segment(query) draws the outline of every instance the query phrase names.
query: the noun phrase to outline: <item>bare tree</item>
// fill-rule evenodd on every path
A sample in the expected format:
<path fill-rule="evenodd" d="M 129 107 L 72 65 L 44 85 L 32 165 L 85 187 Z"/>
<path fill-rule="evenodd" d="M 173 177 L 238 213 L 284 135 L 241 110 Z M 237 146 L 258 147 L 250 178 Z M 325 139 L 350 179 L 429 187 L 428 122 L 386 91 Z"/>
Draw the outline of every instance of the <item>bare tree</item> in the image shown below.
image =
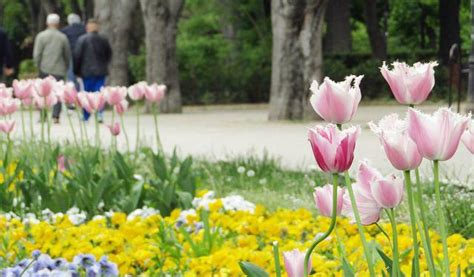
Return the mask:
<path fill-rule="evenodd" d="M 364 0 L 364 16 L 370 43 L 372 50 L 372 55 L 376 58 L 382 60 L 386 59 L 387 55 L 387 45 L 386 36 L 384 31 L 381 27 L 377 8 L 377 0 Z M 387 5 L 386 0 L 384 0 L 382 4 Z"/>
<path fill-rule="evenodd" d="M 300 119 L 304 117 L 309 95 L 309 87 L 312 79 L 320 80 L 322 76 L 322 28 L 327 0 L 272 0 L 271 5 L 273 42 L 271 88 L 269 120 Z"/>
<path fill-rule="evenodd" d="M 161 111 L 171 113 L 180 113 L 182 110 L 182 104 L 180 88 L 179 84 L 178 67 L 176 56 L 176 39 L 178 22 L 185 0 L 140 0 L 144 20 L 145 30 L 146 52 L 146 69 L 147 81 L 150 83 L 154 82 L 166 84 L 167 88 L 167 95 L 161 105 Z"/>
<path fill-rule="evenodd" d="M 332 0 L 328 5 L 326 9 L 325 20 L 326 20 L 327 28 L 326 33 L 324 37 L 324 53 L 345 53 L 350 52 L 352 48 L 351 25 L 350 21 L 351 17 L 350 10 L 351 0 Z"/>
<path fill-rule="evenodd" d="M 101 27 L 101 32 L 108 38 L 112 48 L 113 53 L 111 63 L 109 69 L 110 70 L 109 81 L 109 85 L 128 85 L 128 61 L 129 39 L 132 21 L 132 15 L 137 4 L 137 0 L 95 0 L 95 7 L 94 11 L 95 17 L 100 23 Z"/>

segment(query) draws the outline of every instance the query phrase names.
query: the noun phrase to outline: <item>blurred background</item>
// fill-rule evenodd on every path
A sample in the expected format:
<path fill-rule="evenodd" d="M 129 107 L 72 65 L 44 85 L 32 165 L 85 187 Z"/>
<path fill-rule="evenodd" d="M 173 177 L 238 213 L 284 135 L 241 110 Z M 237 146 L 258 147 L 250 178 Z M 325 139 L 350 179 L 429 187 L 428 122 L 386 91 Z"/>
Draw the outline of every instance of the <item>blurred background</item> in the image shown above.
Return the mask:
<path fill-rule="evenodd" d="M 361 85 L 364 101 L 387 102 L 393 98 L 379 71 L 382 61 L 390 62 L 396 60 L 409 62 L 438 60 L 440 65 L 436 70 L 436 85 L 430 99 L 436 101 L 449 99 L 454 102 L 467 97 L 467 65 L 471 45 L 470 0 L 297 0 L 293 1 L 269 0 L 153 0 L 0 0 L 0 24 L 8 33 L 15 56 L 16 76 L 9 79 L 35 77 L 37 73 L 31 58 L 34 36 L 45 27 L 45 16 L 52 11 L 60 15 L 64 26 L 68 13 L 80 14 L 83 20 L 94 17 L 101 22 L 102 32 L 110 39 L 114 53 L 109 83 L 113 85 L 129 85 L 142 80 L 163 82 L 175 87 L 181 98 L 170 112 L 180 112 L 180 105 L 190 105 L 269 102 L 273 92 L 289 86 L 280 80 L 291 78 L 300 83 L 294 89 L 302 92 L 285 92 L 304 104 L 311 79 L 321 79 L 323 75 L 339 81 L 349 74 L 366 75 Z M 270 115 L 271 119 L 300 119 L 304 113 L 293 108 L 283 114 Z M 152 63 L 164 64 L 164 70 L 154 71 Z M 272 75 L 272 63 L 274 68 L 287 68 Z M 303 68 L 301 73 L 290 68 Z"/>

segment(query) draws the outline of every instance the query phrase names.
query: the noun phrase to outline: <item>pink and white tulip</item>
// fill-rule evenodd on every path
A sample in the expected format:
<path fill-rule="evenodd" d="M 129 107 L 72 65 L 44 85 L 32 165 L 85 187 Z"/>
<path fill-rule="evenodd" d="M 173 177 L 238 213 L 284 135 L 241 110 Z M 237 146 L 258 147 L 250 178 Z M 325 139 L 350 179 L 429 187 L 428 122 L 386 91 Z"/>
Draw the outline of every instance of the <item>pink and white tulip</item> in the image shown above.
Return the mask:
<path fill-rule="evenodd" d="M 142 81 L 142 82 L 137 83 L 129 87 L 128 92 L 129 97 L 133 100 L 136 101 L 143 99 L 145 96 L 146 91 L 148 86 L 146 82 Z"/>
<path fill-rule="evenodd" d="M 326 186 L 316 188 L 313 194 L 315 202 L 315 204 L 321 215 L 328 217 L 332 217 L 333 203 L 333 185 L 329 184 L 324 185 Z M 337 209 L 336 214 L 340 216 L 343 205 L 343 198 L 345 191 L 343 188 L 337 187 Z"/>
<path fill-rule="evenodd" d="M 426 100 L 434 86 L 435 82 L 434 71 L 434 67 L 438 65 L 437 62 L 421 63 L 417 62 L 412 66 L 407 65 L 406 63 L 394 62 L 392 64 L 392 70 L 389 70 L 387 66 L 384 62 L 380 70 L 383 76 L 389 85 L 394 96 L 399 103 L 408 105 L 413 104 L 419 104 Z"/>
<path fill-rule="evenodd" d="M 81 106 L 84 109 L 88 112 L 92 114 L 101 111 L 105 106 L 106 101 L 105 100 L 104 94 L 101 92 L 91 93 L 82 92 L 78 93 L 78 99 Z"/>
<path fill-rule="evenodd" d="M 77 93 L 78 95 L 78 93 L 73 83 L 66 83 L 63 88 L 63 92 L 61 96 L 62 102 L 68 105 L 74 105 L 78 103 Z"/>
<path fill-rule="evenodd" d="M 0 96 L 0 115 L 3 116 L 10 115 L 16 112 L 19 108 L 21 103 L 20 100 L 12 98 L 1 98 Z"/>
<path fill-rule="evenodd" d="M 9 134 L 14 131 L 15 127 L 15 123 L 16 124 L 14 120 L 2 120 L 4 121 L 0 121 L 0 132 L 7 134 Z"/>
<path fill-rule="evenodd" d="M 34 91 L 34 84 L 32 80 L 14 80 L 13 82 L 13 86 L 15 97 L 21 100 L 30 99 L 32 98 Z"/>
<path fill-rule="evenodd" d="M 379 180 L 372 181 L 371 186 L 371 192 L 373 197 L 378 204 L 382 207 L 388 209 L 397 207 L 403 199 L 404 183 L 403 179 L 399 178 L 394 175 L 391 175 L 387 177 Z"/>
<path fill-rule="evenodd" d="M 473 154 L 474 154 L 474 120 L 471 120 L 471 121 L 467 129 L 462 136 L 461 140 L 468 150 Z"/>
<path fill-rule="evenodd" d="M 120 125 L 118 122 L 116 122 L 111 125 L 107 125 L 107 128 L 108 126 L 110 132 L 113 136 L 117 136 L 119 135 L 121 130 Z"/>
<path fill-rule="evenodd" d="M 46 109 L 50 108 L 56 104 L 57 102 L 58 104 L 58 99 L 56 95 L 52 94 L 47 95 L 49 96 L 42 97 L 35 95 L 33 99 L 33 102 L 35 106 L 39 109 Z"/>
<path fill-rule="evenodd" d="M 126 99 L 123 99 L 120 103 L 114 106 L 114 110 L 120 115 L 124 114 L 127 111 L 129 103 L 128 102 Z"/>
<path fill-rule="evenodd" d="M 335 82 L 326 76 L 323 83 L 320 86 L 316 80 L 312 82 L 310 89 L 313 93 L 310 99 L 311 104 L 316 113 L 326 121 L 336 124 L 342 124 L 350 121 L 356 112 L 361 98 L 361 92 L 359 86 L 363 75 L 359 76 L 350 75 L 343 82 Z"/>
<path fill-rule="evenodd" d="M 408 112 L 408 132 L 410 136 L 416 144 L 419 152 L 425 159 L 443 161 L 452 158 L 458 147 L 462 135 L 467 127 L 471 115 L 465 116 L 452 112 L 449 108 L 440 108 L 430 116 L 417 110 L 410 108 Z"/>
<path fill-rule="evenodd" d="M 343 172 L 350 168 L 354 157 L 354 151 L 357 138 L 360 132 L 359 126 L 350 128 L 340 131 L 334 124 L 330 124 L 324 127 L 322 126 L 317 126 L 309 130 L 308 138 L 312 148 L 315 159 L 322 171 L 332 173 Z"/>
<path fill-rule="evenodd" d="M 371 122 L 369 124 L 370 128 L 378 137 L 390 162 L 396 169 L 404 171 L 416 169 L 422 163 L 422 157 L 418 150 L 416 143 L 411 138 L 408 134 L 406 120 L 400 120 L 397 114 L 389 114 L 379 121 L 378 125 Z"/>
<path fill-rule="evenodd" d="M 145 96 L 146 100 L 152 103 L 159 103 L 164 98 L 166 90 L 166 86 L 164 85 L 159 85 L 155 83 L 146 87 L 145 94 Z"/>
<path fill-rule="evenodd" d="M 360 216 L 362 225 L 369 225 L 378 222 L 383 208 L 393 208 L 399 205 L 403 197 L 403 191 L 404 185 L 403 180 L 393 175 L 389 175 L 385 177 L 376 169 L 368 164 L 366 161 L 362 161 L 359 167 L 356 182 L 352 185 L 354 192 L 355 200 Z M 343 198 L 343 203 L 342 214 L 349 217 L 353 220 L 355 219 L 353 210 L 349 195 L 345 194 Z"/>
<path fill-rule="evenodd" d="M 120 104 L 125 98 L 126 100 L 127 92 L 127 88 L 123 87 L 104 87 L 103 90 L 104 96 L 108 104 L 114 106 Z"/>
<path fill-rule="evenodd" d="M 286 273 L 287 273 L 288 277 L 302 277 L 304 274 L 304 266 L 305 254 L 307 253 L 297 250 L 299 249 L 293 249 L 295 250 L 284 252 L 283 251 L 283 255 Z M 310 272 L 312 267 L 311 260 L 312 259 L 309 259 L 307 271 Z"/>
<path fill-rule="evenodd" d="M 6 85 L 2 83 L 0 83 L 0 98 L 11 98 L 13 93 L 12 90 L 13 92 L 12 88 L 6 87 Z"/>
<path fill-rule="evenodd" d="M 50 96 L 53 92 L 56 82 L 55 78 L 51 76 L 41 79 L 36 79 L 35 82 L 35 86 L 36 94 L 40 97 L 46 97 Z"/>

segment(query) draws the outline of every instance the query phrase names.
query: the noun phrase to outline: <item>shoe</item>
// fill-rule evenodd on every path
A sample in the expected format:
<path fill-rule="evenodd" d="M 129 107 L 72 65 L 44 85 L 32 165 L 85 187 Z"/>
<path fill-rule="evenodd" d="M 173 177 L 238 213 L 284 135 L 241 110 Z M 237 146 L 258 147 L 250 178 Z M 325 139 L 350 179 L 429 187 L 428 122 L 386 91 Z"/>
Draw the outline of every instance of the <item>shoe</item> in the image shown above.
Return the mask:
<path fill-rule="evenodd" d="M 53 118 L 53 123 L 55 124 L 59 124 L 60 122 L 59 118 Z"/>

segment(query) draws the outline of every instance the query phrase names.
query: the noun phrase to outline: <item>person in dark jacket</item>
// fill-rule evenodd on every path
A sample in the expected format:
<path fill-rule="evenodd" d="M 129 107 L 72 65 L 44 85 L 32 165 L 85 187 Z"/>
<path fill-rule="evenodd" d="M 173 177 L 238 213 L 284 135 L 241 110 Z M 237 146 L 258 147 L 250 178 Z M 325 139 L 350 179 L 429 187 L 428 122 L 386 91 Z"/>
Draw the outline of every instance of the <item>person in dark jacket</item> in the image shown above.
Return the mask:
<path fill-rule="evenodd" d="M 72 13 L 67 16 L 68 26 L 61 29 L 61 32 L 65 34 L 68 39 L 72 54 L 76 44 L 80 36 L 84 35 L 86 32 L 84 25 L 81 23 L 81 19 L 79 15 Z M 79 84 L 77 81 L 73 71 L 73 63 L 71 62 L 67 73 L 67 77 L 68 81 L 73 82 L 77 90 L 81 90 Z"/>
<path fill-rule="evenodd" d="M 74 50 L 74 73 L 82 78 L 85 91 L 91 93 L 98 92 L 105 85 L 105 81 L 108 74 L 108 68 L 112 55 L 112 49 L 107 39 L 98 33 L 99 29 L 99 25 L 97 21 L 93 19 L 88 21 L 86 28 L 87 33 L 79 38 L 79 39 Z M 84 120 L 87 121 L 91 115 L 88 112 L 84 110 Z M 99 120 L 102 121 L 102 111 L 99 115 Z"/>
<path fill-rule="evenodd" d="M 5 76 L 9 76 L 13 74 L 14 73 L 13 66 L 13 59 L 11 50 L 7 35 L 4 30 L 0 27 L 0 77 L 1 77 L 3 73 Z"/>

